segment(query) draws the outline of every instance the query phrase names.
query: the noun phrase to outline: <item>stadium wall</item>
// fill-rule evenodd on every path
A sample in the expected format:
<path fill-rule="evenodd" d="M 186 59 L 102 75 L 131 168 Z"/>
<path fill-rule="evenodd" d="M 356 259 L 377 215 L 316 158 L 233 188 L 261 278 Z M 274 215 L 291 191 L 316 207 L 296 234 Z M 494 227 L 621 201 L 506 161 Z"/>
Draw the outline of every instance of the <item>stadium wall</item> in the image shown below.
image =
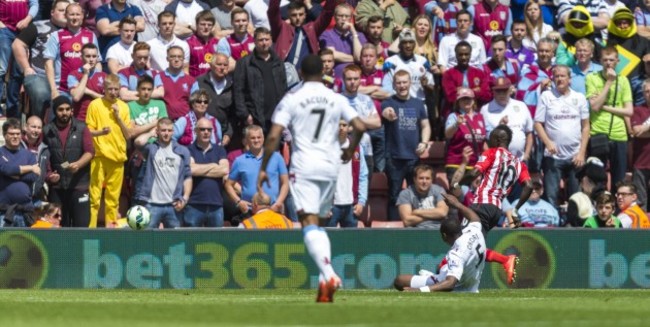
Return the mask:
<path fill-rule="evenodd" d="M 317 269 L 306 252 L 300 231 L 191 230 L 154 231 L 96 230 L 6 230 L 0 231 L 0 288 L 308 288 L 317 285 Z M 486 241 L 489 247 L 507 254 L 517 253 L 521 259 L 515 288 L 650 288 L 650 238 L 646 231 L 584 230 L 576 230 L 492 231 Z M 437 231 L 394 229 L 330 230 L 335 269 L 344 280 L 344 288 L 391 288 L 394 277 L 402 273 L 414 273 L 421 269 L 434 270 L 448 248 L 441 240 Z M 487 263 L 482 280 L 481 288 L 506 288 L 501 265 Z"/>

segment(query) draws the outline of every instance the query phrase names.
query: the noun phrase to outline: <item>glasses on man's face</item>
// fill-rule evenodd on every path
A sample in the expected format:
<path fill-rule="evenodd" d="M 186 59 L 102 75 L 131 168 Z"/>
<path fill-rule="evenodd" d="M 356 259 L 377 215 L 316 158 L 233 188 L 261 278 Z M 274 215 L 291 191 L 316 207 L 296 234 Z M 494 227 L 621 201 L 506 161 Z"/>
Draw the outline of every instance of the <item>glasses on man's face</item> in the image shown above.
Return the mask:
<path fill-rule="evenodd" d="M 634 195 L 634 193 L 624 192 L 618 192 L 614 195 L 617 197 L 624 197 Z"/>
<path fill-rule="evenodd" d="M 180 55 L 171 55 L 167 57 L 170 59 L 184 59 L 184 56 Z"/>
<path fill-rule="evenodd" d="M 207 100 L 196 100 L 195 103 L 200 104 L 207 104 L 210 102 Z"/>
<path fill-rule="evenodd" d="M 198 128 L 200 132 L 212 132 L 213 129 L 211 128 Z"/>

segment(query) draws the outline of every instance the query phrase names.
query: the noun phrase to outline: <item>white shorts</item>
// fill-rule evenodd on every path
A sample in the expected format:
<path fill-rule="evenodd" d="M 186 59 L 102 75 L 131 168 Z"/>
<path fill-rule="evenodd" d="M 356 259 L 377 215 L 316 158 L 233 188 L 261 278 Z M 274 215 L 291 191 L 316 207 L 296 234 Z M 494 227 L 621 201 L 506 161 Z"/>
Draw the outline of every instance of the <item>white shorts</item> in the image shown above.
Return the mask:
<path fill-rule="evenodd" d="M 444 265 L 440 270 L 440 274 L 434 274 L 430 272 L 426 271 L 420 271 L 418 275 L 413 275 L 410 282 L 410 287 L 415 288 L 419 288 L 436 284 L 446 279 L 447 271 L 447 265 Z"/>
<path fill-rule="evenodd" d="M 336 182 L 334 181 L 326 181 L 292 178 L 290 184 L 290 190 L 295 204 L 296 210 L 298 214 L 315 214 L 322 218 L 326 218 L 332 208 Z"/>

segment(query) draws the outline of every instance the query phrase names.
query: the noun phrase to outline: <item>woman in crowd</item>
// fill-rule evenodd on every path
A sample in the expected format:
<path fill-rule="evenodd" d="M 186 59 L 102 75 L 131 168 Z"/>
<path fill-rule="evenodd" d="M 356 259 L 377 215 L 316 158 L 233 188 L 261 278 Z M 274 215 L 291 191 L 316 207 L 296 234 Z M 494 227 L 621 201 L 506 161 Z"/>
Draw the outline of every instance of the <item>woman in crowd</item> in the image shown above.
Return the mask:
<path fill-rule="evenodd" d="M 196 134 L 195 127 L 198 120 L 205 117 L 212 122 L 212 131 L 211 142 L 214 144 L 221 144 L 222 134 L 221 125 L 216 118 L 207 113 L 207 109 L 211 100 L 208 92 L 203 89 L 200 89 L 191 94 L 190 99 L 190 105 L 191 109 L 189 113 L 177 120 L 174 125 L 173 139 L 182 145 L 186 146 L 193 143 L 196 138 Z"/>
<path fill-rule="evenodd" d="M 445 137 L 447 140 L 447 153 L 445 165 L 448 181 L 452 181 L 454 173 L 463 160 L 463 149 L 468 146 L 472 148 L 473 153 L 468 162 L 468 170 L 478 161 L 478 156 L 483 152 L 486 135 L 485 123 L 482 115 L 476 111 L 477 107 L 474 92 L 468 88 L 459 88 L 454 112 L 449 115 L 446 121 L 445 128 Z"/>
<path fill-rule="evenodd" d="M 542 38 L 547 36 L 547 34 L 553 31 L 552 26 L 544 23 L 540 6 L 537 0 L 529 0 L 524 7 L 524 13 L 527 30 L 527 35 L 523 42 L 524 46 L 534 49 L 536 49 L 538 41 Z"/>

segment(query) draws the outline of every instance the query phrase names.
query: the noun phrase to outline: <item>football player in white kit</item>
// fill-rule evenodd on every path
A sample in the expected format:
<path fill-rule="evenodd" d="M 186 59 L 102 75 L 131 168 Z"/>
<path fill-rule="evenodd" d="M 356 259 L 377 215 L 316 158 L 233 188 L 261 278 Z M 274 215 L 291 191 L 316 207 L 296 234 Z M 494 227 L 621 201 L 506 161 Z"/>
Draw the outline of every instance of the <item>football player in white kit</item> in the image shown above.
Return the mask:
<path fill-rule="evenodd" d="M 293 138 L 291 145 L 290 189 L 302 225 L 305 245 L 310 255 L 317 265 L 320 271 L 317 302 L 332 302 L 334 293 L 341 285 L 341 280 L 336 274 L 331 264 L 331 255 L 330 242 L 325 230 L 319 227 L 319 218 L 325 219 L 332 207 L 336 181 L 341 160 L 346 162 L 350 160 L 366 128 L 356 112 L 345 97 L 325 87 L 322 82 L 322 71 L 323 65 L 321 59 L 315 55 L 309 55 L 302 61 L 301 70 L 304 83 L 288 92 L 277 106 L 272 117 L 272 127 L 266 139 L 264 154 L 258 180 L 259 191 L 263 183 L 268 183 L 266 168 L 272 153 L 277 150 L 281 135 L 285 128 L 289 129 Z M 347 121 L 353 128 L 352 139 L 349 147 L 342 151 L 338 136 L 340 119 Z"/>
<path fill-rule="evenodd" d="M 447 264 L 441 267 L 440 272 L 436 274 L 423 270 L 417 275 L 399 275 L 395 280 L 394 284 L 395 288 L 401 291 L 413 291 L 428 292 L 441 291 L 478 292 L 481 277 L 484 267 L 486 246 L 480 219 L 475 212 L 462 204 L 453 195 L 443 194 L 444 199 L 450 207 L 455 207 L 468 220 L 468 224 L 463 227 L 462 223 L 456 218 L 448 218 L 442 222 L 440 230 L 442 239 L 452 247 L 446 255 Z"/>

